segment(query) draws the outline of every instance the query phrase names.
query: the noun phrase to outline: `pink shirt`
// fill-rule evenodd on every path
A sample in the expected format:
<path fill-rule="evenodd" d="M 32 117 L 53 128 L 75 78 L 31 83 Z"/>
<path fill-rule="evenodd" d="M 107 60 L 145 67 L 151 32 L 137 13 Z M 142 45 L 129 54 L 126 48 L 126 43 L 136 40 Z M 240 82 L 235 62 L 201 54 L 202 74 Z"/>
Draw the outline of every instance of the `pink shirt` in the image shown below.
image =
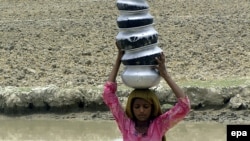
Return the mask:
<path fill-rule="evenodd" d="M 135 123 L 129 118 L 127 116 L 119 101 L 117 95 L 116 97 L 117 84 L 113 82 L 106 82 L 104 86 L 103 98 L 106 105 L 108 106 L 112 113 L 116 121 L 121 132 L 123 137 L 123 141 L 161 141 L 163 136 L 168 130 L 180 121 L 187 115 L 190 110 L 190 104 L 189 100 L 187 96 L 184 98 L 179 98 L 177 104 L 168 111 L 164 113 L 152 121 L 150 124 L 146 135 L 143 135 L 137 132 L 135 128 Z"/>

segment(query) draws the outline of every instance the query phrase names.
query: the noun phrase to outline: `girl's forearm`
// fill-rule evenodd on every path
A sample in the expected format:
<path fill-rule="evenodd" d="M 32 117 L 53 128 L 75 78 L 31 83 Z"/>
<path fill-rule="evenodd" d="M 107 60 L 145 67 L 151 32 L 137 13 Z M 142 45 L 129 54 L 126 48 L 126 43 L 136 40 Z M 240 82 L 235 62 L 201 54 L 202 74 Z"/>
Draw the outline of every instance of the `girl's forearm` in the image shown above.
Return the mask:
<path fill-rule="evenodd" d="M 109 75 L 108 81 L 115 82 L 116 82 L 116 78 L 120 67 L 121 61 L 121 56 L 122 55 L 118 54 L 117 58 L 113 67 L 110 74 Z"/>

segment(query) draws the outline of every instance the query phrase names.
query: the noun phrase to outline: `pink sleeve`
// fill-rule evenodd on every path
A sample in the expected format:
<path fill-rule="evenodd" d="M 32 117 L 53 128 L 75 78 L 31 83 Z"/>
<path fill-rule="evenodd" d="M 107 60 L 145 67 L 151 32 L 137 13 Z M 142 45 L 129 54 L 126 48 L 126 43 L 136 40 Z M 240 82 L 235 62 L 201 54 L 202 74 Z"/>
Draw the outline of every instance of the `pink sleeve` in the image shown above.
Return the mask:
<path fill-rule="evenodd" d="M 105 83 L 104 88 L 103 97 L 104 103 L 108 106 L 114 117 L 118 125 L 120 130 L 123 131 L 124 129 L 124 124 L 126 119 L 126 115 L 120 103 L 116 94 L 117 88 L 117 84 L 114 82 L 109 82 L 109 81 Z"/>
<path fill-rule="evenodd" d="M 174 107 L 173 107 L 168 111 L 163 114 L 157 119 L 158 121 L 158 125 L 160 125 L 160 129 L 163 133 L 163 134 L 169 129 L 175 125 L 179 122 L 184 119 L 185 116 L 189 113 L 190 109 L 190 102 L 188 96 L 187 96 L 183 98 L 179 98 L 178 101 Z"/>

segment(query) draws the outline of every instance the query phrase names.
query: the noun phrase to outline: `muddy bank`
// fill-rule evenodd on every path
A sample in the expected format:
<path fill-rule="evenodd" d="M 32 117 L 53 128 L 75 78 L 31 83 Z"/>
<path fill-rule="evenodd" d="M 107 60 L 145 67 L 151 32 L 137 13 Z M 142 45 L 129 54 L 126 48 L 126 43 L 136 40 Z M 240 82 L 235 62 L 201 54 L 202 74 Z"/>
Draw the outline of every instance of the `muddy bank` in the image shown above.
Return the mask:
<path fill-rule="evenodd" d="M 86 89 L 82 87 L 74 88 L 60 88 L 54 85 L 51 85 L 46 87 L 23 88 L 17 87 L 6 87 L 0 89 L 0 110 L 1 114 L 12 117 L 19 116 L 27 116 L 27 118 L 45 117 L 54 118 L 80 118 L 88 120 L 99 119 L 104 119 L 108 120 L 113 118 L 102 99 L 102 87 L 93 89 Z M 249 84 L 244 86 L 237 86 L 217 88 L 213 88 L 183 87 L 183 89 L 189 97 L 191 101 L 192 110 L 186 120 L 199 121 L 217 121 L 221 122 L 232 121 L 246 121 L 250 119 L 249 113 L 250 99 L 250 88 Z M 164 87 L 156 87 L 155 91 L 159 98 L 162 106 L 162 110 L 165 111 L 172 107 L 175 104 L 176 100 L 171 90 L 167 89 Z M 124 89 L 117 92 L 117 94 L 123 106 L 126 104 L 127 95 L 132 89 Z M 35 116 L 37 114 L 40 116 Z"/>

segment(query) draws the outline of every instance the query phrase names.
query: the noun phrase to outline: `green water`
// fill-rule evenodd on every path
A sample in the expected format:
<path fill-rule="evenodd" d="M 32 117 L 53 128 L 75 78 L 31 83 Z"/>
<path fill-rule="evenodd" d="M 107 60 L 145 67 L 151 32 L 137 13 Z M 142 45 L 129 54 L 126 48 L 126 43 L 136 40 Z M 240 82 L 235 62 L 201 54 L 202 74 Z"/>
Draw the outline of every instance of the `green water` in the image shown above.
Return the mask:
<path fill-rule="evenodd" d="M 13 119 L 9 119 L 5 120 L 1 119 L 0 122 L 0 141 L 115 141 L 121 140 L 120 133 L 116 125 L 113 121 L 91 121 L 69 120 L 35 120 Z M 173 128 L 167 133 L 167 140 L 170 141 L 226 141 L 226 125 L 218 123 L 207 123 L 203 122 L 199 123 L 189 122 L 181 122 Z"/>

